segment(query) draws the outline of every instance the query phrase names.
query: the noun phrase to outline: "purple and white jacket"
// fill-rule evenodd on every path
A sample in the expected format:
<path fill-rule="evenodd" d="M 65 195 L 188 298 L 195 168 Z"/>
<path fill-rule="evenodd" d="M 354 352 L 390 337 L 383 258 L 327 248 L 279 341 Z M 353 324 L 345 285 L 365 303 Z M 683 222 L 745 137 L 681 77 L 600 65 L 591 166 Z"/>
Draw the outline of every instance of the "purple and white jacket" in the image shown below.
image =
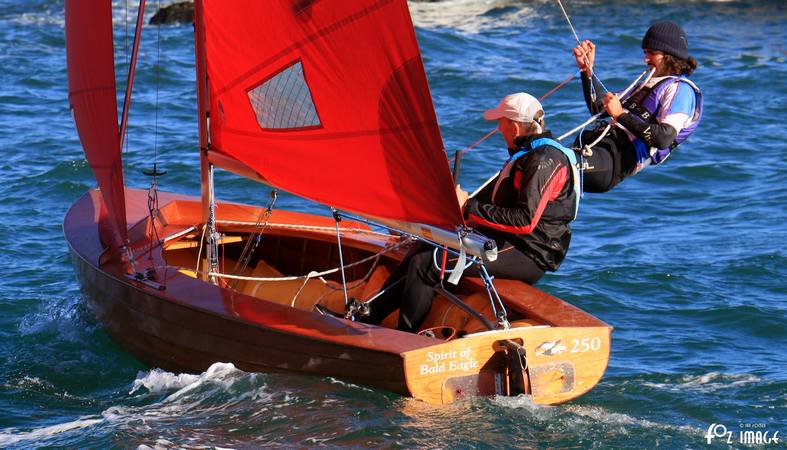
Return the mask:
<path fill-rule="evenodd" d="M 703 110 L 703 101 L 702 94 L 698 87 L 686 77 L 680 76 L 666 76 L 651 79 L 644 87 L 623 102 L 623 106 L 634 119 L 644 124 L 668 124 L 677 130 L 677 136 L 671 144 L 660 147 L 648 141 L 647 136 L 643 139 L 626 130 L 636 150 L 637 158 L 637 165 L 631 174 L 636 173 L 650 165 L 658 165 L 668 158 L 672 150 L 687 139 L 694 131 L 701 121 Z"/>

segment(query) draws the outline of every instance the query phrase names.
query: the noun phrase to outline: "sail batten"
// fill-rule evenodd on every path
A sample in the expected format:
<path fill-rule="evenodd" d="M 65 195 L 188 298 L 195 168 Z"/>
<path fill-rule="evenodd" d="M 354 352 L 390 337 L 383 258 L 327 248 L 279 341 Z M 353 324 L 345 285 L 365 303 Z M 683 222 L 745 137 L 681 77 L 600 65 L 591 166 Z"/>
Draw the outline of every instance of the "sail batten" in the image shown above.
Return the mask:
<path fill-rule="evenodd" d="M 103 0 L 67 0 L 65 4 L 65 19 L 69 100 L 75 123 L 85 155 L 101 190 L 103 206 L 99 220 L 100 238 L 106 244 L 121 248 L 126 241 L 127 233 L 125 202 L 117 110 L 111 3 Z"/>
<path fill-rule="evenodd" d="M 428 224 L 453 231 L 463 223 L 414 31 L 405 0 L 345 0 L 341 2 L 289 0 L 233 2 L 202 1 L 210 111 L 210 151 L 222 155 L 225 161 L 234 160 L 275 187 L 343 210 L 400 221 Z"/>

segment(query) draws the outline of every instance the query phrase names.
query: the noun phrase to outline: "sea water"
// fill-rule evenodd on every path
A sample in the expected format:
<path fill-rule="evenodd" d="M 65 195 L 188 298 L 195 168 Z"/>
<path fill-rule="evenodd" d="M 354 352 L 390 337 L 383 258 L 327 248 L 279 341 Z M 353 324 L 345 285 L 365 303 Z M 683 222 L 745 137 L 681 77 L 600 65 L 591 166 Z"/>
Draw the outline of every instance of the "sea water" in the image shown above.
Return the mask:
<path fill-rule="evenodd" d="M 787 77 L 785 33 L 787 10 L 783 2 L 563 1 L 580 36 L 598 44 L 597 72 L 609 89 L 622 89 L 644 69 L 639 41 L 652 20 L 672 18 L 686 27 L 691 51 L 701 64 L 693 78 L 706 95 L 703 125 L 663 166 L 646 170 L 609 193 L 584 196 L 568 256 L 558 272 L 545 276 L 538 287 L 576 305 L 614 326 L 612 353 L 605 377 L 590 393 L 565 405 L 537 406 L 525 397 L 472 399 L 445 406 L 435 406 L 331 378 L 247 373 L 223 362 L 200 374 L 171 373 L 143 366 L 111 340 L 87 310 L 71 266 L 61 224 L 68 206 L 94 184 L 68 110 L 62 0 L 0 1 L 0 387 L 0 447 L 241 448 L 264 446 L 503 448 L 720 448 L 745 446 L 756 431 L 787 433 L 786 312 L 787 174 L 785 132 Z M 494 127 L 480 116 L 504 95 L 522 90 L 540 96 L 577 71 L 570 51 L 575 43 L 559 7 L 554 1 L 450 0 L 410 4 L 447 152 L 465 148 Z M 128 185 L 147 188 L 149 181 L 142 173 L 155 159 L 168 174 L 159 180 L 161 190 L 199 194 L 192 32 L 190 26 L 145 27 L 125 157 Z M 577 79 L 544 100 L 547 125 L 560 134 L 587 118 Z M 507 156 L 499 135 L 466 154 L 460 180 L 470 190 L 490 175 Z M 264 204 L 269 191 L 263 186 L 222 172 L 216 182 L 220 199 Z M 115 1 L 117 74 L 126 73 L 126 48 L 133 34 L 135 5 L 130 5 L 127 34 L 125 2 Z M 285 195 L 278 206 L 325 214 L 325 208 Z M 784 448 L 771 440 L 760 448 Z"/>

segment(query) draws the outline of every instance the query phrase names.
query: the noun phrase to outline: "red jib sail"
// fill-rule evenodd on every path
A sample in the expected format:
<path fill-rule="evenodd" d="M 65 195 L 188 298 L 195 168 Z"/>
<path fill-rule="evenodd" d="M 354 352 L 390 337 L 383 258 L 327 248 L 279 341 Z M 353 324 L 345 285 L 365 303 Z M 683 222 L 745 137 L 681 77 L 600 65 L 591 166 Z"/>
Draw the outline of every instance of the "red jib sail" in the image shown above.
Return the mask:
<path fill-rule="evenodd" d="M 463 224 L 406 0 L 292 0 L 204 1 L 204 16 L 195 18 L 204 24 L 210 111 L 211 150 L 240 163 L 274 186 L 321 203 L 375 217 L 427 224 L 451 230 Z"/>
<path fill-rule="evenodd" d="M 104 243 L 121 247 L 126 239 L 127 231 L 121 155 L 119 144 L 113 46 L 111 2 L 104 0 L 67 0 L 65 4 L 65 21 L 69 100 L 80 139 L 88 162 L 97 180 L 105 206 L 99 219 L 101 238 Z"/>

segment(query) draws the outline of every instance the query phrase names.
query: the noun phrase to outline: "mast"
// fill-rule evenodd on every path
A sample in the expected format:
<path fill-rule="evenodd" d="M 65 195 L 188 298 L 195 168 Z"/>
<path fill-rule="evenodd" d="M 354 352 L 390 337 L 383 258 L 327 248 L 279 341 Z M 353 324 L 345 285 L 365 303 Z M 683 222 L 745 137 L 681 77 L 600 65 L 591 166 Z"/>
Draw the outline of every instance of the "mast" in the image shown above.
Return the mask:
<path fill-rule="evenodd" d="M 198 119 L 200 159 L 202 219 L 205 225 L 208 244 L 207 257 L 209 263 L 208 272 L 216 272 L 218 268 L 218 259 L 216 242 L 215 213 L 215 199 L 213 187 L 213 167 L 208 158 L 208 152 L 210 148 L 209 125 L 209 96 L 207 80 L 205 41 L 204 5 L 202 0 L 195 0 L 194 4 L 195 10 L 194 20 L 195 38 L 196 81 L 197 87 Z M 213 282 L 217 281 L 212 277 Z"/>
<path fill-rule="evenodd" d="M 146 0 L 140 0 L 139 5 L 132 51 L 132 55 L 128 70 L 125 96 L 119 133 L 119 149 L 123 148 L 127 125 L 132 91 L 136 65 L 141 36 Z"/>

